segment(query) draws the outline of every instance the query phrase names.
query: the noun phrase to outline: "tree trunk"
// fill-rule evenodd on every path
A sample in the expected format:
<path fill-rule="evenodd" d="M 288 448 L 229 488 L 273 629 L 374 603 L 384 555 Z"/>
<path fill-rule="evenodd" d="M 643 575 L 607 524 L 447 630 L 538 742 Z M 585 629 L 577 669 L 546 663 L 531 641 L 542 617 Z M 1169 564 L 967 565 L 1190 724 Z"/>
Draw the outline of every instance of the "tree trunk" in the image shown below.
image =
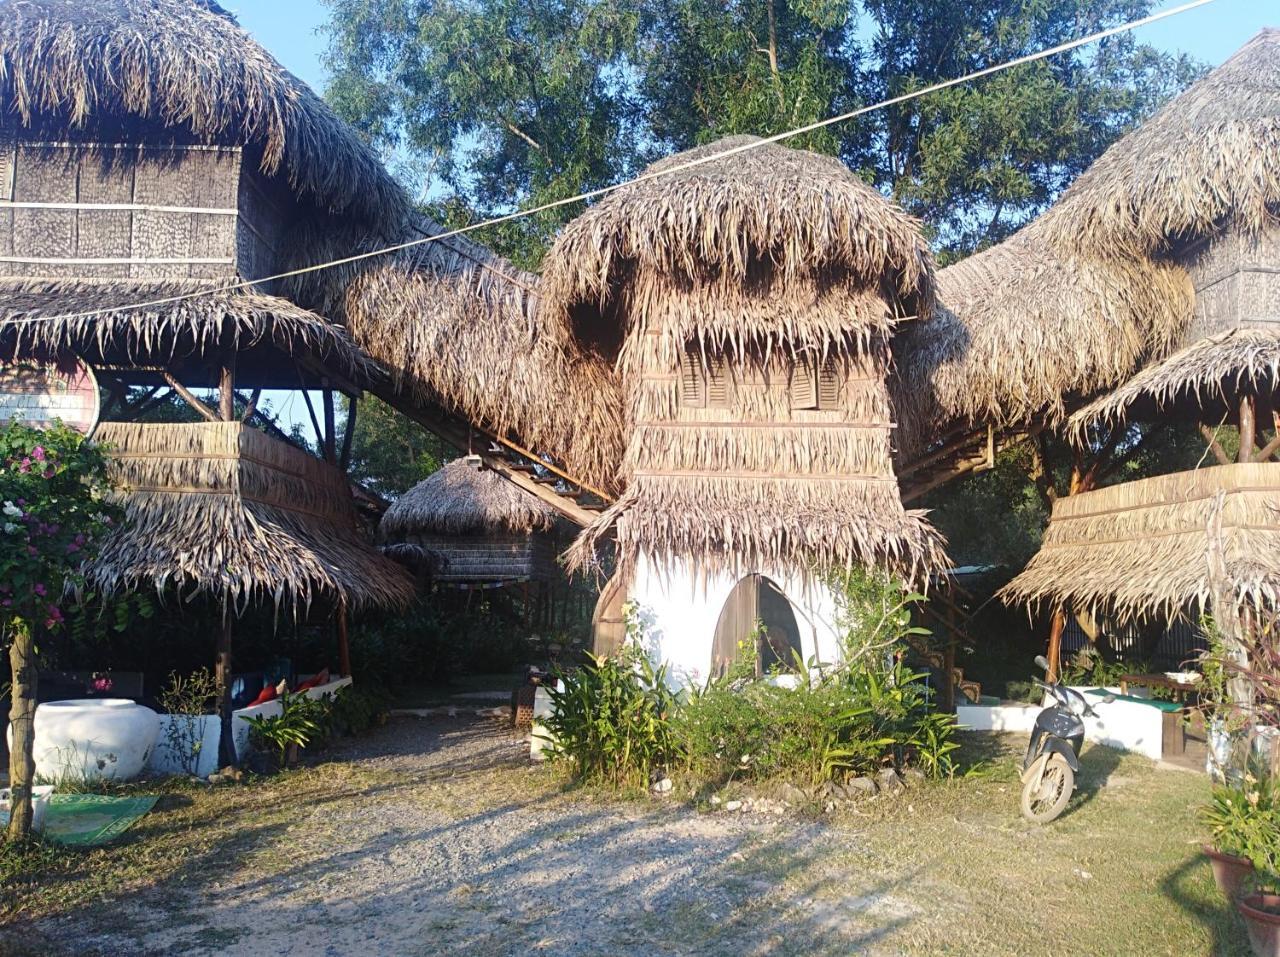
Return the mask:
<path fill-rule="evenodd" d="M 30 834 L 33 815 L 31 792 L 34 779 L 34 724 L 38 677 L 33 636 L 25 622 L 18 621 L 12 624 L 10 656 L 12 680 L 10 722 L 12 730 L 9 776 L 11 795 L 8 837 L 11 841 L 25 840 Z"/>
<path fill-rule="evenodd" d="M 234 766 L 238 763 L 233 736 L 231 689 L 232 671 L 232 614 L 230 606 L 224 605 L 222 611 L 223 617 L 217 647 L 215 676 L 218 698 L 218 712 L 220 720 L 219 755 L 219 767 Z"/>
<path fill-rule="evenodd" d="M 1239 463 L 1247 463 L 1253 461 L 1253 455 L 1256 445 L 1256 421 L 1254 400 L 1252 396 L 1246 396 L 1241 399 L 1239 418 L 1239 433 L 1240 439 L 1238 457 Z"/>

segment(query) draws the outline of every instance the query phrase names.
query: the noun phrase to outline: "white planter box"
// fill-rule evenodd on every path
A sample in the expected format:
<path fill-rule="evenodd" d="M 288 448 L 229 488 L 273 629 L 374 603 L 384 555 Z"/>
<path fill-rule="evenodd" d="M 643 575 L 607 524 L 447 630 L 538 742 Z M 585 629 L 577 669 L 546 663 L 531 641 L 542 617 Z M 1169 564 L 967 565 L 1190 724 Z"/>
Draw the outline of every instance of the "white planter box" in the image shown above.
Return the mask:
<path fill-rule="evenodd" d="M 1000 732 L 1031 732 L 1038 714 L 1043 710 L 1041 706 L 1026 703 L 1010 702 L 997 705 L 984 705 L 962 704 L 956 707 L 957 722 L 961 730 Z"/>
<path fill-rule="evenodd" d="M 205 777 L 218 771 L 218 762 L 221 727 L 218 715 L 205 715 L 192 719 L 181 716 L 161 715 L 159 741 L 147 770 L 162 775 L 189 773 L 181 757 L 172 751 L 166 731 L 171 722 L 194 720 L 199 723 L 199 757 L 195 771 L 196 776 Z M 232 732 L 237 755 L 241 757 L 248 751 L 249 726 L 246 717 L 279 715 L 283 709 L 278 699 L 260 705 L 236 710 L 232 715 Z M 336 693 L 338 689 L 352 684 L 351 677 L 343 677 L 304 692 L 306 697 L 316 699 Z"/>

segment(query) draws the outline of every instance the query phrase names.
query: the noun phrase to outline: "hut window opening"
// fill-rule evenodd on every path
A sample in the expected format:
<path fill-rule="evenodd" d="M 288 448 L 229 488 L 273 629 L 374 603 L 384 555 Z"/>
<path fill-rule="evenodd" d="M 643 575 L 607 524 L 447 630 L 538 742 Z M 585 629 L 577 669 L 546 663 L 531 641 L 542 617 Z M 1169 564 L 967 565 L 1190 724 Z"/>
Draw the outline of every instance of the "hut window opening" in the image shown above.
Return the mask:
<path fill-rule="evenodd" d="M 728 360 L 722 352 L 704 352 L 697 343 L 689 343 L 682 354 L 680 364 L 680 404 L 685 407 L 715 409 L 728 409 L 730 405 L 730 378 Z"/>
<path fill-rule="evenodd" d="M 838 359 L 833 355 L 821 359 L 812 355 L 801 355 L 791 362 L 789 378 L 790 407 L 795 410 L 814 410 L 827 411 L 840 409 L 844 383 L 844 376 Z"/>

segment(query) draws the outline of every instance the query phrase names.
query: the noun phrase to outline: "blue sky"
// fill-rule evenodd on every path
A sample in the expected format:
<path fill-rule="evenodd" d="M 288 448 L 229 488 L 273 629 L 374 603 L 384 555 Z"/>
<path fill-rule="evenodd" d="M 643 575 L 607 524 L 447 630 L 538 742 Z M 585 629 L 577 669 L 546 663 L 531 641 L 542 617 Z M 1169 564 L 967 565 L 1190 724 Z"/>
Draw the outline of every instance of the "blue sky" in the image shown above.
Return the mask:
<path fill-rule="evenodd" d="M 1280 4 L 1273 0 L 1217 0 L 1217 2 L 1141 29 L 1138 34 L 1144 40 L 1167 50 L 1186 52 L 1213 65 L 1219 64 L 1264 26 L 1280 26 Z M 323 91 L 325 72 L 320 61 L 327 42 L 318 32 L 328 17 L 328 9 L 318 0 L 223 0 L 224 5 L 236 13 L 242 25 L 251 33 L 288 68 L 319 91 Z M 1173 8 L 1179 1 L 1158 4 L 1157 9 Z"/>

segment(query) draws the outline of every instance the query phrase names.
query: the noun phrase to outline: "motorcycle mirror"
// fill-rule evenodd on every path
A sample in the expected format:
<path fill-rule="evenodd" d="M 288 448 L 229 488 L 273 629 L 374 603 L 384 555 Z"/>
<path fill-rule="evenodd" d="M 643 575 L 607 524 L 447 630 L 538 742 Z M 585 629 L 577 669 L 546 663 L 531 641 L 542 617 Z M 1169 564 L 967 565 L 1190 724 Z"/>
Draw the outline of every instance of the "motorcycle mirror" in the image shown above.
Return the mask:
<path fill-rule="evenodd" d="M 1034 660 L 1035 664 L 1043 670 L 1047 671 L 1049 668 L 1049 663 L 1043 655 L 1037 655 Z"/>

